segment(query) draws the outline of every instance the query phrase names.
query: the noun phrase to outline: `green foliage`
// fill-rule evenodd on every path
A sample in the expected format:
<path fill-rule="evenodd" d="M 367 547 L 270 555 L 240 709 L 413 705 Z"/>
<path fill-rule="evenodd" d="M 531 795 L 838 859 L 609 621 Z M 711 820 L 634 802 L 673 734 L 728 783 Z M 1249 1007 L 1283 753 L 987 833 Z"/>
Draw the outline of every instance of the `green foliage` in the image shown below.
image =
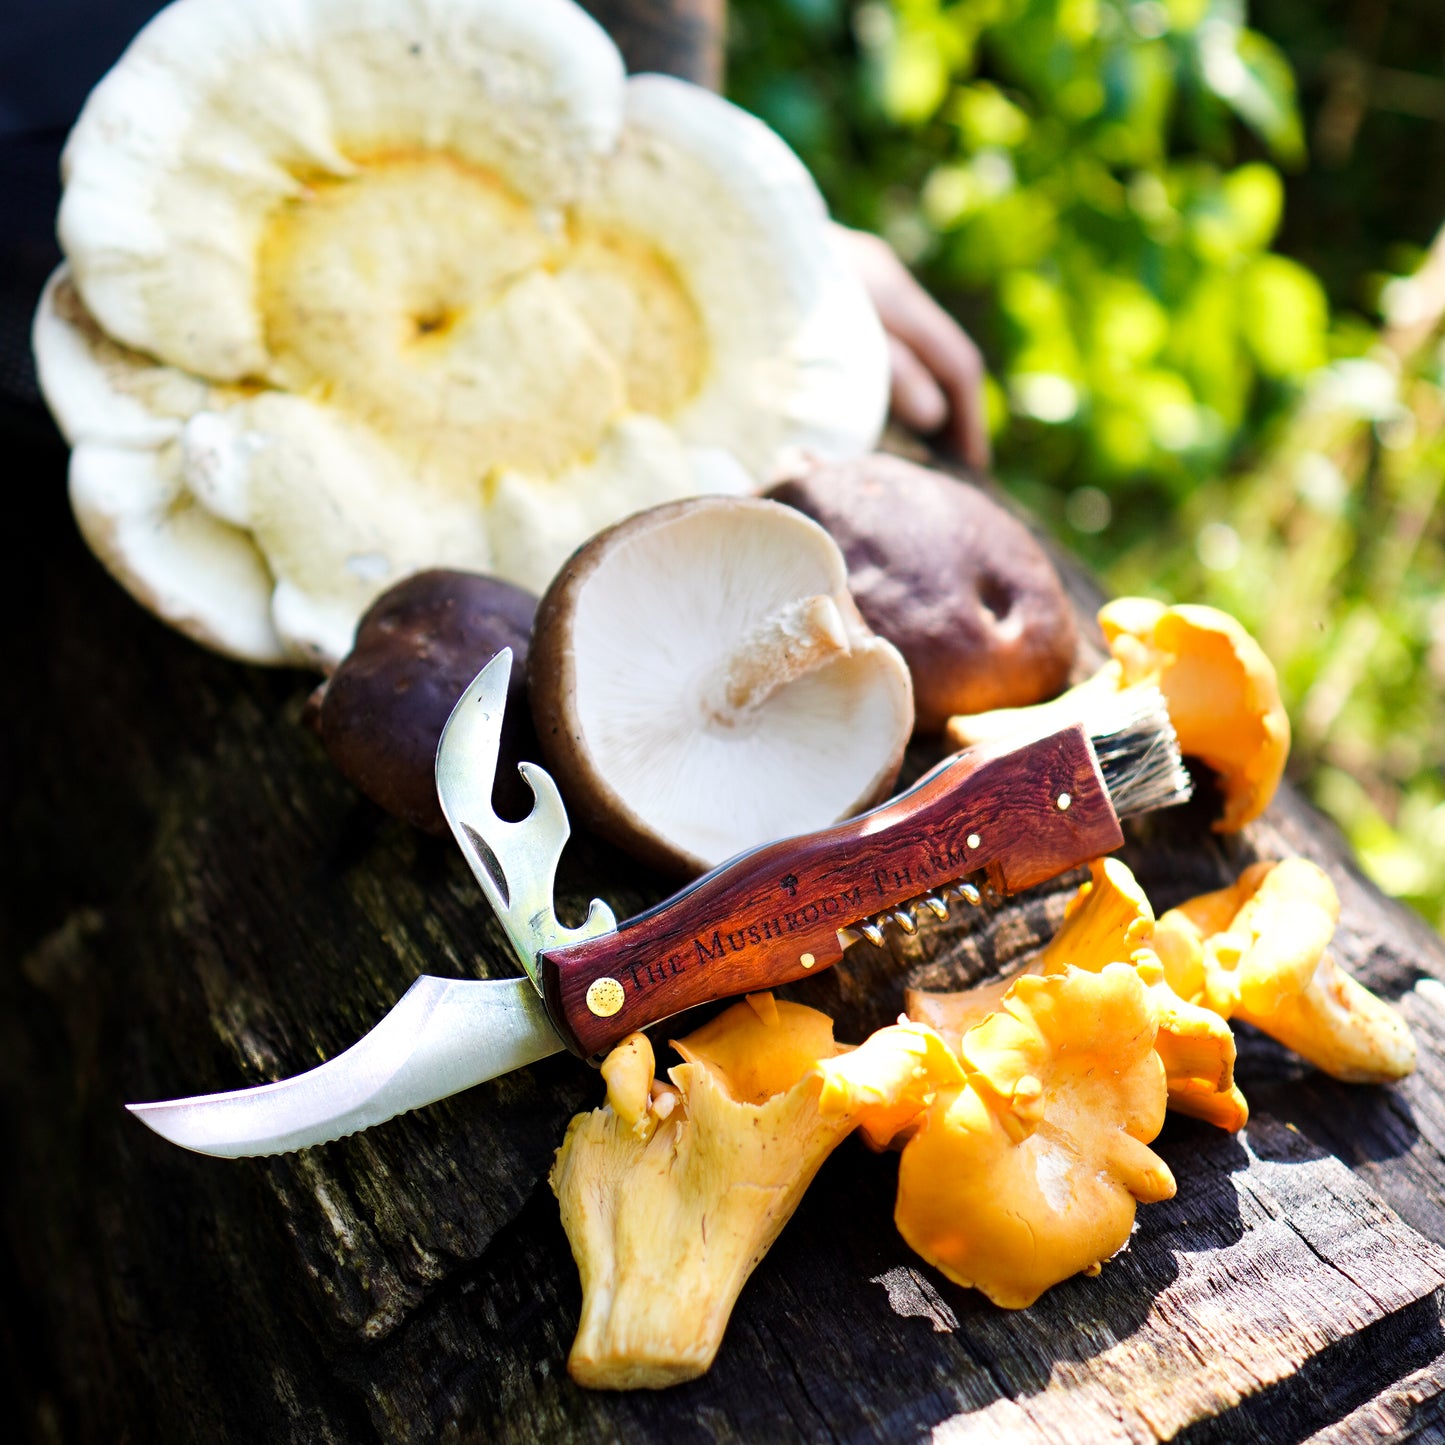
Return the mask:
<path fill-rule="evenodd" d="M 1244 621 L 1278 665 L 1295 733 L 1291 770 L 1347 831 L 1366 869 L 1387 891 L 1408 899 L 1445 929 L 1445 673 L 1445 508 L 1445 350 L 1437 339 L 1418 346 L 1398 328 L 1388 328 L 1367 355 L 1342 360 L 1314 374 L 1302 401 L 1253 468 L 1203 487 L 1184 505 L 1170 533 L 1118 560 L 1111 579 L 1122 588 L 1189 597 L 1223 607 Z"/>
<path fill-rule="evenodd" d="M 1277 662 L 1296 732 L 1291 771 L 1346 830 L 1372 876 L 1445 927 L 1445 391 L 1445 242 L 1435 265 L 1415 274 L 1445 213 L 1445 82 L 1430 72 L 1445 38 L 1439 0 L 1394 0 L 1390 8 L 1329 0 L 1213 0 L 731 0 L 733 95 L 779 128 L 812 167 L 839 218 L 883 232 L 979 339 L 988 359 L 999 476 L 1119 590 L 1211 602 L 1240 616 Z"/>
<path fill-rule="evenodd" d="M 1128 517 L 1185 493 L 1227 462 L 1244 429 L 1280 405 L 1294 382 L 1325 360 L 1328 311 L 1323 291 L 1308 270 L 1268 250 L 1280 222 L 1283 188 L 1278 166 L 1299 165 L 1305 147 L 1290 66 L 1273 43 L 1246 27 L 1240 0 L 871 0 L 847 11 L 856 55 L 848 74 L 822 80 L 799 52 L 741 68 L 735 89 L 801 148 L 846 218 L 883 231 L 938 292 L 986 297 L 974 313 L 1007 405 L 999 446 L 1001 468 L 1040 500 L 1080 486 L 1129 494 Z M 796 0 L 779 8 L 817 45 L 845 40 L 843 7 Z M 768 46 L 784 49 L 777 19 L 744 5 L 740 43 L 766 32 Z"/>

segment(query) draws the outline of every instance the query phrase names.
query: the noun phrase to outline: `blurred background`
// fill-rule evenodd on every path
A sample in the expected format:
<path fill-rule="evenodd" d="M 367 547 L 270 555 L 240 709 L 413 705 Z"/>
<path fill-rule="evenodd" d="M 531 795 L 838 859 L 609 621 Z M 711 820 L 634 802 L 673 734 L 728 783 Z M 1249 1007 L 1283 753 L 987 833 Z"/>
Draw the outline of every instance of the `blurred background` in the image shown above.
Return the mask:
<path fill-rule="evenodd" d="M 811 166 L 839 219 L 883 233 L 972 332 L 988 360 L 991 421 L 1000 480 L 1115 590 L 1222 605 L 1252 629 L 1279 666 L 1296 732 L 1293 776 L 1343 828 L 1375 881 L 1445 929 L 1445 516 L 1445 231 L 1445 6 L 1438 0 L 729 0 L 729 94 L 777 128 Z M 157 0 L 48 0 L 0 13 L 0 412 L 10 436 L 50 434 L 29 364 L 28 319 L 56 253 L 57 150 L 86 93 L 153 10 Z"/>
<path fill-rule="evenodd" d="M 1342 826 L 1374 880 L 1445 927 L 1445 339 L 1445 5 L 1433 0 L 730 0 L 729 94 L 778 128 L 813 169 L 839 219 L 882 232 L 974 334 L 989 361 L 991 420 L 999 479 L 1116 590 L 1218 605 L 1240 617 L 1279 666 L 1295 731 L 1292 776 Z"/>

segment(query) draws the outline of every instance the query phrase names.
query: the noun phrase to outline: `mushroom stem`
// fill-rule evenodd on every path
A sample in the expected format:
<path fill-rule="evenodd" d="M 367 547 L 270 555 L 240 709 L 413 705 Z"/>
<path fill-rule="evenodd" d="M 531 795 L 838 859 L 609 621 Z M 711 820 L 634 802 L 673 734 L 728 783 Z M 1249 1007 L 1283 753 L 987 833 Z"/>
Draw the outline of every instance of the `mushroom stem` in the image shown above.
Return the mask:
<path fill-rule="evenodd" d="M 1022 707 L 998 709 L 976 714 L 950 717 L 946 732 L 948 742 L 957 749 L 1002 740 L 1025 742 L 1081 720 L 1089 720 L 1099 702 L 1123 692 L 1118 664 L 1112 661 L 1104 664 L 1097 672 L 1050 700 Z"/>
<path fill-rule="evenodd" d="M 1297 994 L 1284 1000 L 1269 1017 L 1255 1018 L 1242 1008 L 1239 1015 L 1335 1078 L 1352 1083 L 1377 1084 L 1395 1081 L 1415 1071 L 1416 1049 L 1408 1025 L 1398 1012 L 1343 971 L 1329 952 L 1324 952 L 1307 985 Z"/>
<path fill-rule="evenodd" d="M 722 685 L 715 692 L 716 701 L 711 710 L 717 721 L 728 724 L 766 702 L 777 690 L 852 649 L 846 624 L 833 596 L 822 594 L 787 603 L 752 628 L 722 666 Z"/>

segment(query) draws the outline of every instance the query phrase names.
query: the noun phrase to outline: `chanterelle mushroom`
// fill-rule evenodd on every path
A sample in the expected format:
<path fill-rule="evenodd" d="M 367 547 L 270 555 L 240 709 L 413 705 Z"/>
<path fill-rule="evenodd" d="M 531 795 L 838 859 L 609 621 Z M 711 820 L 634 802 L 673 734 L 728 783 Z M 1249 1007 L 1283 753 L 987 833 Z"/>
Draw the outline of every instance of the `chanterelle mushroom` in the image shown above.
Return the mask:
<path fill-rule="evenodd" d="M 1048 945 L 1022 972 L 1057 975 L 1072 967 L 1098 972 L 1111 964 L 1131 964 L 1148 991 L 1159 1023 L 1154 1046 L 1165 1068 L 1169 1107 L 1235 1132 L 1248 1120 L 1248 1106 L 1232 1075 L 1237 1051 L 1231 1030 L 1222 1016 L 1175 992 L 1153 947 L 1156 924 L 1151 904 L 1132 872 L 1120 859 L 1106 858 L 1091 862 L 1091 877 L 1070 900 L 1062 925 Z M 962 1036 L 998 1008 L 1015 979 L 1005 977 L 958 992 L 907 991 L 906 1006 L 909 1017 L 930 1025 L 955 1047 L 960 1047 Z"/>
<path fill-rule="evenodd" d="M 762 499 L 700 498 L 652 509 L 611 527 L 582 548 L 559 575 L 539 605 L 529 660 L 529 691 L 544 755 L 576 817 L 651 864 L 675 872 L 700 872 L 753 845 L 825 826 L 886 796 L 897 775 L 914 717 L 908 668 L 896 649 L 868 631 L 848 593 L 843 555 L 823 528 L 789 507 Z"/>
<path fill-rule="evenodd" d="M 1196 1001 L 1224 1016 L 1242 1019 L 1286 1045 L 1318 1068 L 1346 1082 L 1383 1083 L 1406 1076 L 1415 1068 L 1415 1046 L 1407 1024 L 1395 1010 L 1342 970 L 1328 949 L 1340 911 L 1337 893 L 1325 872 L 1307 859 L 1296 858 L 1252 865 L 1231 888 L 1200 896 L 1163 915 L 1156 928 L 1156 946 L 1165 969 L 1179 990 L 1195 989 Z"/>
<path fill-rule="evenodd" d="M 941 1090 L 920 1115 L 902 1152 L 895 1220 L 909 1245 L 953 1280 L 979 1289 L 1000 1306 L 1022 1309 L 1050 1286 L 1080 1271 L 1095 1270 L 1128 1242 L 1137 1204 L 1172 1197 L 1175 1183 L 1165 1163 L 1147 1147 L 1164 1123 L 1166 1075 L 1154 1047 L 1157 1017 L 1150 993 L 1133 967 L 1112 962 L 1096 974 L 1072 967 L 1051 976 L 1024 975 L 1013 984 L 999 1009 L 963 1035 L 959 1052 L 967 1082 Z"/>
<path fill-rule="evenodd" d="M 821 198 L 801 164 L 766 127 L 701 89 L 659 75 L 625 79 L 619 52 L 571 0 L 178 0 L 149 23 L 89 99 L 65 149 L 60 234 L 67 261 L 46 290 L 34 329 L 41 385 L 73 449 L 71 488 L 79 524 L 98 555 L 145 604 L 202 642 L 246 659 L 336 661 L 368 601 L 407 572 L 438 565 L 490 572 L 539 591 L 582 538 L 636 508 L 701 491 L 741 492 L 765 481 L 796 448 L 842 456 L 870 448 L 882 424 L 889 380 L 882 332 L 860 285 L 835 253 Z"/>
<path fill-rule="evenodd" d="M 828 1016 L 763 994 L 739 1003 L 675 1046 L 686 1061 L 669 1072 L 670 1085 L 653 1079 L 653 1052 L 642 1034 L 626 1039 L 603 1065 L 609 1088 L 606 1107 L 573 1118 L 550 1177 L 583 1283 L 582 1317 L 567 1367 L 578 1383 L 599 1388 L 659 1387 L 694 1378 L 712 1363 L 739 1291 L 795 1209 L 818 1167 L 866 1111 L 906 1123 L 930 1096 L 930 1065 L 957 1077 L 957 1066 L 938 1042 L 921 1039 L 917 1025 L 881 1030 L 854 1052 L 834 1043 Z M 848 1066 L 845 1076 L 829 1075 L 830 1063 Z"/>
<path fill-rule="evenodd" d="M 1005 736 L 1026 740 L 1088 714 L 1099 694 L 1143 683 L 1155 684 L 1163 694 L 1183 753 L 1204 761 L 1219 776 L 1224 796 L 1224 814 L 1214 825 L 1217 831 L 1235 831 L 1264 812 L 1279 783 L 1289 750 L 1290 729 L 1273 664 L 1236 620 L 1215 608 L 1191 605 L 1168 606 L 1147 598 L 1120 598 L 1100 609 L 1099 620 L 1113 656 L 1097 674 L 1047 704 L 952 717 L 947 728 L 949 740 L 959 748 Z"/>

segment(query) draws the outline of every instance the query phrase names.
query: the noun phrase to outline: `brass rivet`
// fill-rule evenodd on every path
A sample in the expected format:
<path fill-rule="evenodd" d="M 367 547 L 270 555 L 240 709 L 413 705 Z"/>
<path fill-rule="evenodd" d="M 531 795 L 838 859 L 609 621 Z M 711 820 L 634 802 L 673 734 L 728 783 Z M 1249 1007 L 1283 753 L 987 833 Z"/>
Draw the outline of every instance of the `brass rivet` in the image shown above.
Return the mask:
<path fill-rule="evenodd" d="M 610 977 L 599 977 L 589 985 L 586 995 L 586 1005 L 595 1016 L 606 1018 L 617 1014 L 623 1006 L 625 999 L 624 988 L 617 979 Z"/>
<path fill-rule="evenodd" d="M 1064 792 L 1059 794 L 1055 804 L 1059 810 L 1067 810 L 1071 804 L 1072 801 L 1070 793 Z"/>
<path fill-rule="evenodd" d="M 981 837 L 976 833 L 970 833 L 965 841 L 969 849 L 977 849 L 981 844 Z"/>
<path fill-rule="evenodd" d="M 815 964 L 816 960 L 814 955 L 810 952 L 801 953 L 799 961 L 802 967 L 806 969 L 811 969 Z"/>

